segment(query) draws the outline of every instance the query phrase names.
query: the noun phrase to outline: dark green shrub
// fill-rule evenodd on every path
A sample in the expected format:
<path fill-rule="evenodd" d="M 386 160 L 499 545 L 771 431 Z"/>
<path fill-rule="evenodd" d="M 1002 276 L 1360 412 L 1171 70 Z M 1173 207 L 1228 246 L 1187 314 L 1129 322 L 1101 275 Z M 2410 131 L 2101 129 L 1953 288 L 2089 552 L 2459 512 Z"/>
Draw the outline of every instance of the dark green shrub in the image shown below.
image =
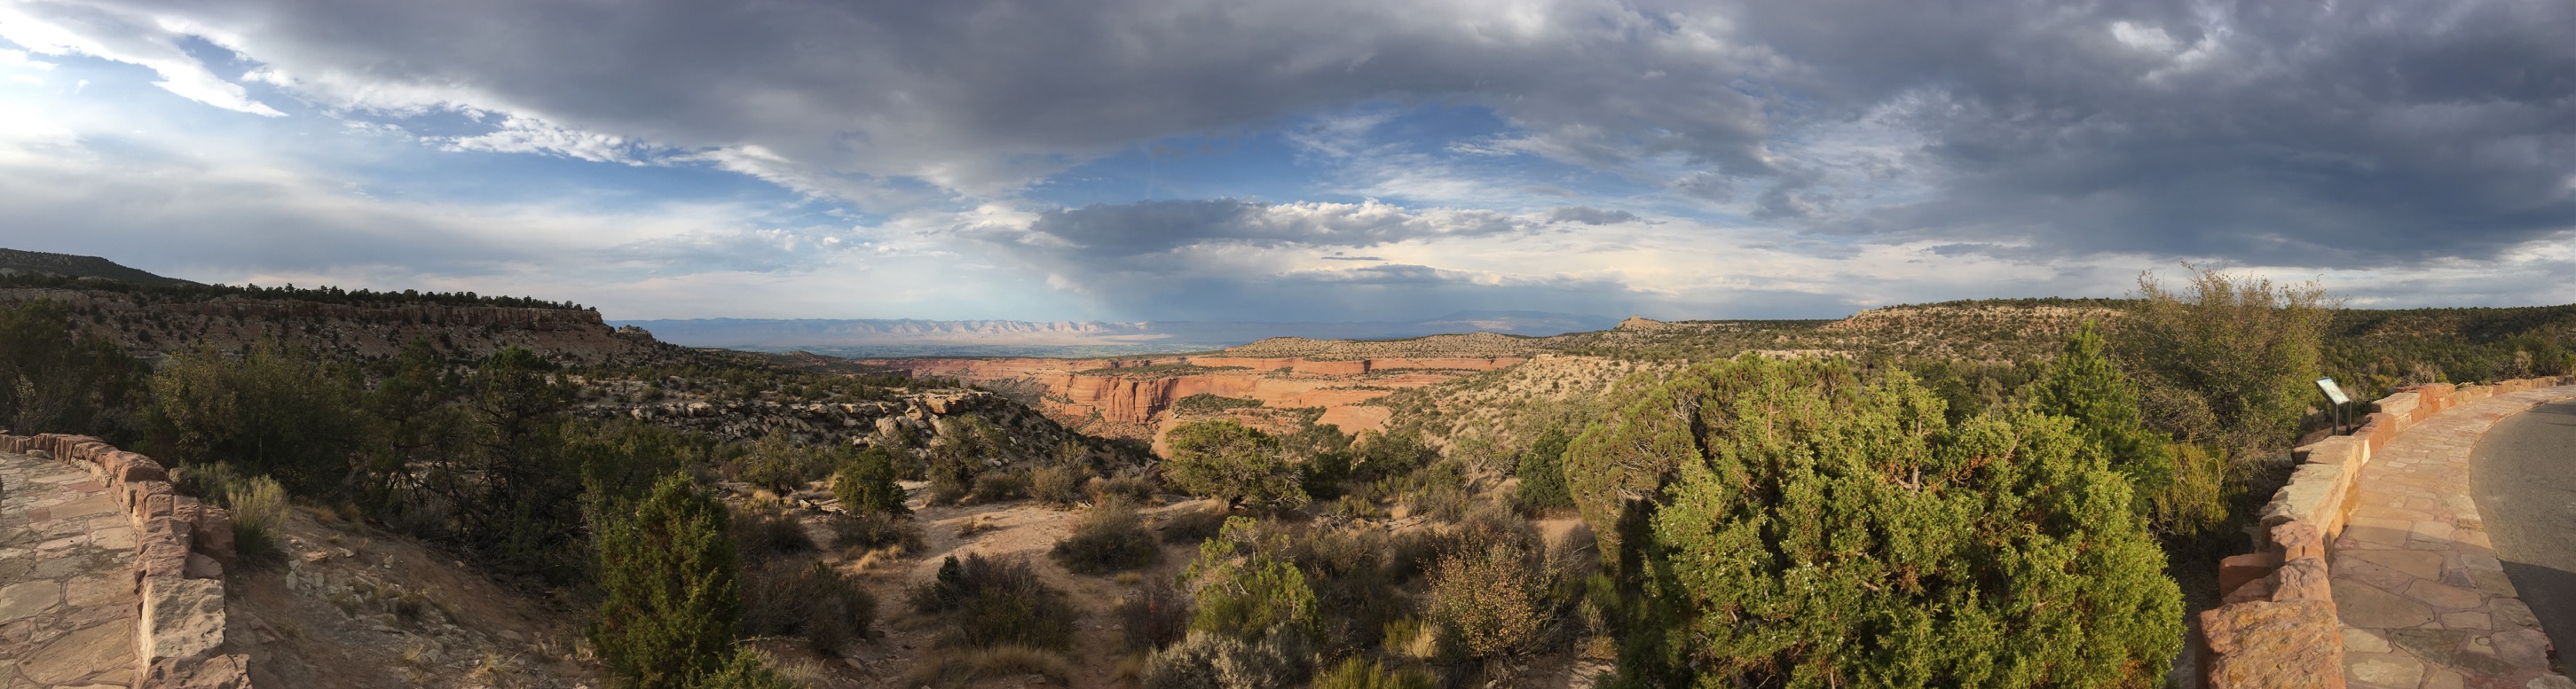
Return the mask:
<path fill-rule="evenodd" d="M 1520 480 L 1514 494 L 1514 501 L 1526 510 L 1537 511 L 1570 508 L 1574 504 L 1566 483 L 1562 458 L 1571 438 L 1560 428 L 1551 427 L 1538 436 L 1515 464 L 1514 474 Z"/>
<path fill-rule="evenodd" d="M 827 449 L 798 446 L 783 434 L 773 433 L 750 445 L 746 454 L 735 461 L 739 467 L 735 479 L 780 495 L 785 495 L 805 489 L 809 484 L 835 469 L 832 458 L 833 452 Z"/>
<path fill-rule="evenodd" d="M 734 641 L 741 614 L 738 572 L 723 505 L 684 475 L 675 474 L 661 481 L 647 497 L 627 511 L 611 505 L 592 520 L 597 533 L 602 602 L 588 631 L 604 668 L 638 689 L 679 689 L 720 670 L 734 653 Z"/>
<path fill-rule="evenodd" d="M 132 408 L 146 402 L 142 369 L 122 350 L 106 338 L 80 332 L 65 306 L 46 299 L 0 308 L 0 428 L 10 428 L 23 435 L 54 432 L 95 435 L 118 443 L 131 442 L 137 430 Z"/>
<path fill-rule="evenodd" d="M 1145 529 L 1133 506 L 1122 501 L 1113 500 L 1095 504 L 1084 513 L 1068 536 L 1055 545 L 1049 555 L 1069 571 L 1082 574 L 1100 574 L 1137 569 L 1152 565 L 1160 555 L 1152 534 Z"/>
<path fill-rule="evenodd" d="M 1300 467 L 1300 486 L 1312 499 L 1330 500 L 1343 496 L 1344 484 L 1351 476 L 1351 453 L 1340 451 L 1328 451 L 1307 459 Z"/>
<path fill-rule="evenodd" d="M 743 575 L 743 633 L 748 636 L 798 636 L 806 639 L 815 652 L 834 654 L 844 645 L 868 637 L 878 603 L 857 581 L 819 561 L 805 562 L 774 560 L 746 566 Z"/>
<path fill-rule="evenodd" d="M 849 514 L 877 513 L 903 515 L 911 513 L 906 503 L 907 494 L 897 482 L 898 472 L 893 455 L 883 448 L 871 447 L 858 452 L 848 461 L 844 462 L 835 474 L 833 485 L 834 493 L 842 509 Z"/>
<path fill-rule="evenodd" d="M 1207 393 L 1200 393 L 1185 397 L 1174 402 L 1172 408 L 1177 412 L 1196 415 L 1217 414 L 1234 409 L 1257 408 L 1263 406 L 1263 402 L 1255 399 L 1233 398 Z"/>
<path fill-rule="evenodd" d="M 146 452 L 178 466 L 224 461 L 247 473 L 271 476 L 295 495 L 325 495 L 341 487 L 368 439 L 367 419 L 360 414 L 359 382 L 349 372 L 332 370 L 309 353 L 263 343 L 238 359 L 208 350 L 177 355 L 149 380 L 153 403 L 147 410 Z"/>
<path fill-rule="evenodd" d="M 1189 495 L 1224 499 L 1231 505 L 1248 503 L 1275 508 L 1291 509 L 1305 505 L 1310 498 L 1302 487 L 1303 477 L 1298 467 L 1284 460 L 1274 438 L 1230 419 L 1188 423 L 1173 429 L 1167 437 L 1172 456 L 1162 464 L 1165 482 Z"/>
<path fill-rule="evenodd" d="M 973 553 L 963 559 L 948 557 L 932 581 L 914 589 L 909 600 L 916 610 L 938 615 L 947 627 L 940 640 L 942 646 L 985 648 L 1010 645 L 1062 650 L 1071 644 L 1077 613 L 1061 593 L 1046 586 L 1027 562 L 989 558 Z"/>
<path fill-rule="evenodd" d="M 1199 556 L 1184 575 L 1191 583 L 1196 611 L 1191 629 L 1231 635 L 1252 641 L 1280 634 L 1307 637 L 1321 629 L 1315 598 L 1301 570 L 1287 558 L 1287 540 L 1278 534 L 1264 533 L 1257 522 L 1247 517 L 1228 518 L 1219 535 L 1202 543 Z"/>
<path fill-rule="evenodd" d="M 1427 445 L 1417 433 L 1386 434 L 1367 432 L 1355 444 L 1359 454 L 1354 462 L 1352 471 L 1355 477 L 1364 479 L 1403 475 L 1430 464 L 1440 458 L 1438 452 Z"/>
<path fill-rule="evenodd" d="M 732 656 L 712 672 L 690 684 L 689 689 L 799 689 L 798 685 L 770 667 L 767 657 L 748 645 L 744 645 L 737 648 Z"/>
<path fill-rule="evenodd" d="M 927 499 L 927 503 L 938 505 L 957 504 L 971 493 L 977 479 L 984 471 L 979 461 L 950 452 L 934 453 L 926 472 L 931 485 Z"/>
<path fill-rule="evenodd" d="M 2090 323 L 2067 341 L 2059 356 L 2046 367 L 2029 392 L 2031 411 L 2070 418 L 2078 435 L 2096 446 L 2110 467 L 2128 478 L 2134 489 L 2133 507 L 2158 532 L 2188 538 L 2213 530 L 2226 520 L 2226 504 L 2216 486 L 2184 481 L 2170 437 L 2145 426 L 2136 388 L 2111 360 L 2104 339 Z"/>
<path fill-rule="evenodd" d="M 815 544 L 799 522 L 784 505 L 771 501 L 751 501 L 736 509 L 729 520 L 731 533 L 739 552 L 753 558 L 766 559 L 815 550 Z"/>

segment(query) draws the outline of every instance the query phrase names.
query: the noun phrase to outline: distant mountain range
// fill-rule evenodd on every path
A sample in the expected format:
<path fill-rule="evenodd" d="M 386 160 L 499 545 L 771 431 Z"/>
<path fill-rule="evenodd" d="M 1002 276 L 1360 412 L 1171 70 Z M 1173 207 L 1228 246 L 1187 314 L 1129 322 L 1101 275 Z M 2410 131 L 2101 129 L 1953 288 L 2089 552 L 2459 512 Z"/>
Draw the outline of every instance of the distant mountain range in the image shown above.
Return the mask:
<path fill-rule="evenodd" d="M 77 278 L 99 278 L 146 285 L 194 285 L 199 283 L 160 276 L 141 270 L 120 265 L 104 258 L 0 248 L 0 275 L 15 274 L 46 274 Z"/>
<path fill-rule="evenodd" d="M 1027 356 L 1082 357 L 1214 350 L 1279 336 L 1325 339 L 1387 339 L 1482 331 L 1533 337 L 1605 329 L 1618 323 L 1614 318 L 1539 312 L 1463 312 L 1426 320 L 1345 322 L 1224 322 L 1198 321 L 1102 322 L 976 320 L 860 319 L 856 320 L 708 319 L 609 321 L 613 325 L 632 325 L 651 331 L 658 340 L 682 345 L 762 351 L 806 351 L 848 357 L 955 356 Z"/>

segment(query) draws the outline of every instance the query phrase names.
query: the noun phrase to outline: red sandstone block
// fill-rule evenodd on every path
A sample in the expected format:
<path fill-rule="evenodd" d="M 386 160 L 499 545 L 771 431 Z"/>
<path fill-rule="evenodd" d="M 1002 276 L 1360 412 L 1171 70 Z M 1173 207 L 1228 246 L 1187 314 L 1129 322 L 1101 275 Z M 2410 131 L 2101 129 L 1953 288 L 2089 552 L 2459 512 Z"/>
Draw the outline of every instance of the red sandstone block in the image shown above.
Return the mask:
<path fill-rule="evenodd" d="M 170 517 L 175 514 L 175 492 L 168 483 L 155 481 L 130 484 L 139 487 L 139 515 L 146 519 Z"/>
<path fill-rule="evenodd" d="M 111 478 L 120 482 L 167 481 L 167 471 L 156 462 L 141 454 L 129 452 L 118 452 L 113 455 L 113 463 L 109 465 Z"/>
<path fill-rule="evenodd" d="M 2305 601 L 2292 603 L 2257 602 L 2223 606 L 2201 614 L 2203 639 L 2209 652 L 2205 667 L 2204 684 L 2211 689 L 2266 688 L 2344 689 L 2345 685 L 2340 627 L 2330 602 Z"/>
<path fill-rule="evenodd" d="M 191 549 L 193 545 L 192 525 L 174 518 L 164 517 L 144 521 L 138 531 L 140 539 L 146 541 L 166 541 L 177 545 L 184 550 Z"/>
<path fill-rule="evenodd" d="M 2219 566 L 2219 589 L 2223 596 L 2234 593 L 2246 584 L 2266 578 L 2281 565 L 2279 554 L 2260 552 L 2234 556 L 2222 559 Z"/>
<path fill-rule="evenodd" d="M 236 560 L 236 548 L 231 518 L 225 509 L 206 505 L 193 525 L 192 541 L 195 551 L 206 555 L 227 566 L 233 565 Z"/>
<path fill-rule="evenodd" d="M 172 540 L 153 539 L 143 542 L 133 563 L 133 569 L 146 578 L 184 578 L 189 554 L 184 546 Z"/>

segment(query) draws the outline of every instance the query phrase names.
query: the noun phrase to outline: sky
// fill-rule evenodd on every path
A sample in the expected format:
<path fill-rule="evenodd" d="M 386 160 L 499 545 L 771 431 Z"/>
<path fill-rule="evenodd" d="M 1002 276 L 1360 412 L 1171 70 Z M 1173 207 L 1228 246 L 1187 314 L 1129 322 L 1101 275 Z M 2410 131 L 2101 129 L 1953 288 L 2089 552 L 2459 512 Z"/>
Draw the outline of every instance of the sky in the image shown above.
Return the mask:
<path fill-rule="evenodd" d="M 2576 302 L 2576 10 L 2566 0 L 1953 1 L 1267 0 L 760 0 L 0 0 L 0 247 L 90 255 L 194 281 L 512 293 L 597 306 L 610 319 L 718 317 L 1290 321 L 1408 320 L 1479 311 L 1533 311 L 1672 319 L 1837 317 L 1874 306 L 1968 298 L 2128 295 L 2146 270 L 2171 281 L 2187 264 L 2322 284 L 2352 307 L 2501 306 Z"/>

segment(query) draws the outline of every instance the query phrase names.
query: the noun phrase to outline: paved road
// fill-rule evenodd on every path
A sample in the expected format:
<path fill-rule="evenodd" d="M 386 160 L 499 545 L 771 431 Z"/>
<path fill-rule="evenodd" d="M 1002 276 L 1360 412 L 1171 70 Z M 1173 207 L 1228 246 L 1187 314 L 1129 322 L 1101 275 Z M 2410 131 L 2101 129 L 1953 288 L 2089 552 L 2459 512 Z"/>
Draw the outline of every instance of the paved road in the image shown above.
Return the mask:
<path fill-rule="evenodd" d="M 2559 666 L 2564 670 L 2576 660 L 2576 399 L 2537 407 L 2497 422 L 2472 453 L 2475 497 L 2498 555 L 2521 599 L 2532 608 L 2543 628 L 2559 648 Z"/>

